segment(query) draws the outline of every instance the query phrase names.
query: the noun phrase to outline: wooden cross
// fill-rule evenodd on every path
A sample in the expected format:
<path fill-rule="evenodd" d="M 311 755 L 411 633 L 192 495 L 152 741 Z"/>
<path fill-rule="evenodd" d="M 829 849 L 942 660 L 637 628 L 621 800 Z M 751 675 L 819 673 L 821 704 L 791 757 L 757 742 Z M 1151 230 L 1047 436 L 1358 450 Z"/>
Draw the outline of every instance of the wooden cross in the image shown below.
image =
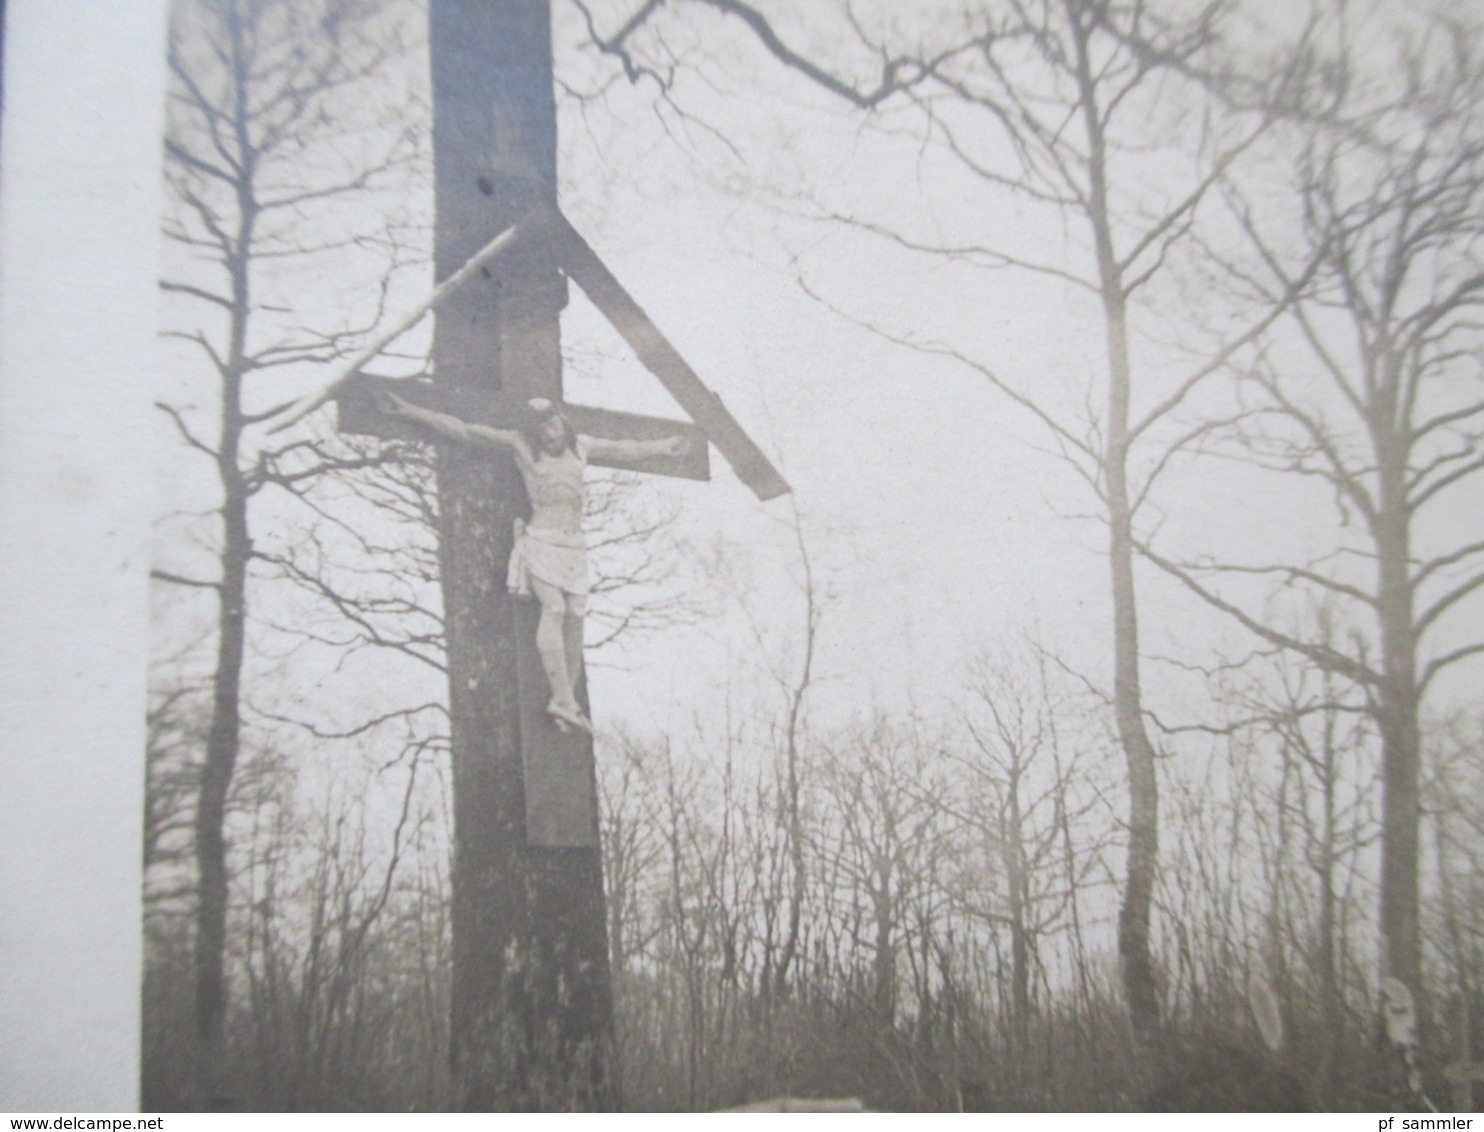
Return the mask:
<path fill-rule="evenodd" d="M 451 897 L 450 1090 L 455 1107 L 468 1111 L 606 1111 L 618 1104 L 613 1009 L 591 737 L 557 732 L 542 709 L 548 690 L 534 642 L 538 611 L 505 591 L 505 568 L 525 498 L 514 459 L 456 444 L 436 449 L 440 573 L 445 615 L 453 818 Z M 574 425 L 595 436 L 644 438 L 682 434 L 709 440 L 763 500 L 789 490 L 781 477 L 556 208 L 558 145 L 549 0 L 427 0 L 433 110 L 434 263 L 440 283 L 422 312 L 413 311 L 345 368 L 351 372 L 434 305 L 439 310 L 432 343 L 434 383 L 400 383 L 395 390 L 411 401 L 498 426 L 531 397 L 562 400 L 560 318 L 571 280 L 579 284 L 676 400 L 693 424 L 575 408 Z M 290 408 L 284 429 L 332 397 L 340 401 L 345 429 L 406 437 L 405 425 L 369 411 L 366 385 L 338 379 Z M 706 478 L 706 444 L 697 442 L 685 459 L 647 463 L 638 470 Z"/>
<path fill-rule="evenodd" d="M 579 285 L 692 419 L 686 422 L 577 405 L 564 405 L 564 411 L 577 432 L 612 440 L 656 440 L 680 435 L 689 442 L 683 457 L 652 456 L 639 460 L 593 458 L 592 463 L 626 470 L 698 480 L 710 479 L 708 441 L 715 446 L 762 501 L 789 491 L 783 478 L 589 246 L 559 212 L 551 208 L 520 223 L 518 239 L 528 253 L 539 251 Z M 591 737 L 557 730 L 544 708 L 550 690 L 535 648 L 536 608 L 525 602 L 517 616 L 520 723 L 527 843 L 544 849 L 598 846 L 598 813 Z M 374 405 L 374 392 L 388 389 L 418 406 L 453 415 L 466 422 L 508 429 L 520 427 L 527 401 L 518 394 L 360 375 L 336 391 L 341 431 L 384 438 L 427 440 L 430 435 L 415 423 L 382 414 Z M 586 708 L 585 687 L 577 691 Z"/>

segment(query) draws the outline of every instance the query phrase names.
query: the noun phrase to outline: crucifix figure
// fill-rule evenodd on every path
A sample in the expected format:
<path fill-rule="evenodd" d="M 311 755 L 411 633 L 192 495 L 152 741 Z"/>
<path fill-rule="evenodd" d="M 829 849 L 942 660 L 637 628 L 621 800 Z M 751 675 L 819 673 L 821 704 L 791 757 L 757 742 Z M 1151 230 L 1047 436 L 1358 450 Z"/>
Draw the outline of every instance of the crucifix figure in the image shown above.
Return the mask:
<path fill-rule="evenodd" d="M 586 501 L 585 472 L 590 457 L 613 461 L 638 461 L 650 457 L 683 457 L 691 442 L 680 435 L 654 440 L 611 440 L 577 433 L 557 403 L 543 397 L 528 400 L 520 429 L 505 429 L 470 423 L 454 415 L 416 406 L 390 390 L 380 389 L 373 394 L 377 409 L 385 415 L 405 418 L 455 442 L 512 454 L 531 503 L 530 520 L 517 520 L 506 585 L 511 594 L 535 598 L 541 607 L 535 642 L 552 693 L 546 711 L 561 732 L 576 729 L 591 733 L 592 726 L 575 695 L 583 669 L 583 621 L 588 591 L 586 547 L 582 524 Z"/>
<path fill-rule="evenodd" d="M 348 363 L 328 384 L 290 408 L 280 429 L 330 400 L 337 401 L 341 430 L 388 439 L 447 442 L 444 457 L 464 456 L 492 468 L 503 464 L 520 480 L 527 508 L 512 500 L 502 524 L 486 536 L 499 562 L 467 577 L 481 595 L 462 584 L 445 595 L 453 632 L 479 651 L 479 625 L 497 601 L 491 589 L 515 599 L 513 641 L 525 844 L 545 848 L 597 847 L 597 805 L 589 715 L 584 705 L 582 639 L 586 586 L 585 544 L 581 529 L 587 464 L 702 481 L 710 478 L 709 448 L 714 445 L 761 500 L 789 490 L 781 476 L 561 213 L 548 207 L 535 209 L 448 274 L 429 298 Z M 479 387 L 477 357 L 462 359 L 469 372 L 450 382 L 436 365 L 434 381 L 373 377 L 360 367 L 430 310 L 445 310 L 489 284 L 484 270 L 506 268 L 512 256 L 550 267 L 581 287 L 691 420 L 659 418 L 563 402 L 558 371 L 539 382 L 526 371 L 559 363 L 559 356 L 513 355 L 505 361 L 504 388 Z M 511 686 L 510 675 L 450 674 L 460 696 L 496 697 Z M 448 540 L 468 535 L 467 503 L 455 501 L 446 514 L 440 562 L 453 566 Z M 460 564 L 485 554 L 472 548 L 457 555 Z"/>

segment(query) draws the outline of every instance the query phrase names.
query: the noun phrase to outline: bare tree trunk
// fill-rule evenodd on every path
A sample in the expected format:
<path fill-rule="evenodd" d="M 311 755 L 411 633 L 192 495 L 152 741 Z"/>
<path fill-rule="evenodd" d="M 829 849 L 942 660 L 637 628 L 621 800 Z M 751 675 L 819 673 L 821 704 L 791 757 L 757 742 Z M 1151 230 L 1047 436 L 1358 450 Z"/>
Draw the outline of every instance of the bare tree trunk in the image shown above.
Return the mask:
<path fill-rule="evenodd" d="M 1119 918 L 1118 945 L 1123 986 L 1135 1032 L 1147 1043 L 1157 1034 L 1160 1012 L 1150 945 L 1150 925 L 1158 851 L 1158 793 L 1154 750 L 1145 726 L 1141 691 L 1137 604 L 1133 566 L 1132 510 L 1127 477 L 1131 385 L 1126 298 L 1112 239 L 1106 177 L 1107 159 L 1102 116 L 1089 55 L 1092 16 L 1075 0 L 1067 0 L 1067 14 L 1077 52 L 1076 73 L 1080 94 L 1079 102 L 1088 141 L 1089 198 L 1086 211 L 1093 230 L 1100 294 L 1105 316 L 1109 372 L 1107 431 L 1101 462 L 1109 524 L 1110 575 L 1114 620 L 1114 705 L 1117 731 L 1125 756 L 1129 794 L 1128 843 L 1126 873 Z"/>
<path fill-rule="evenodd" d="M 772 997 L 782 998 L 786 994 L 788 978 L 796 957 L 801 933 L 803 908 L 808 881 L 803 839 L 800 758 L 803 738 L 803 714 L 805 701 L 811 687 L 820 615 L 812 564 L 797 512 L 792 519 L 803 572 L 802 595 L 805 602 L 805 637 L 802 667 L 796 684 L 789 689 L 789 708 L 786 728 L 784 817 L 790 874 L 789 908 L 785 935 L 776 968 Z"/>
<path fill-rule="evenodd" d="M 1030 1002 L 1030 963 L 1031 959 L 1027 872 L 1023 839 L 1025 835 L 1020 799 L 1020 764 L 1017 757 L 1008 785 L 1008 816 L 1003 857 L 1008 897 L 1009 926 L 1011 935 L 1011 977 L 1012 1033 L 1016 1056 L 1023 1059 L 1027 1049 Z"/>
<path fill-rule="evenodd" d="M 1338 1059 L 1343 1021 L 1341 993 L 1337 960 L 1335 871 L 1337 843 L 1336 787 L 1337 767 L 1334 711 L 1326 710 L 1321 752 L 1321 823 L 1319 857 L 1320 902 L 1318 927 L 1319 969 L 1323 1039 L 1321 1077 L 1324 1103 L 1333 1103 L 1338 1079 Z M 1327 699 L 1331 678 L 1326 672 L 1324 686 Z"/>
<path fill-rule="evenodd" d="M 872 956 L 872 997 L 878 1025 L 884 1030 L 891 1030 L 895 1020 L 896 992 L 896 961 L 893 931 L 895 915 L 891 875 L 889 866 L 878 871 L 876 878 L 879 887 L 872 893 L 872 903 L 874 934 Z"/>
<path fill-rule="evenodd" d="M 1421 1020 L 1422 973 L 1418 874 L 1420 826 L 1420 750 L 1416 653 L 1418 631 L 1414 615 L 1410 553 L 1410 509 L 1406 487 L 1407 465 L 1406 440 L 1393 432 L 1396 408 L 1384 394 L 1374 412 L 1385 421 L 1377 429 L 1378 476 L 1376 534 L 1378 557 L 1377 605 L 1381 651 L 1381 676 L 1377 720 L 1382 740 L 1382 859 L 1380 904 L 1383 973 L 1402 980 L 1417 998 Z"/>
<path fill-rule="evenodd" d="M 222 509 L 226 538 L 221 558 L 223 569 L 219 602 L 217 662 L 214 676 L 212 710 L 196 812 L 195 845 L 198 879 L 198 899 L 195 942 L 195 1008 L 199 1056 L 196 1103 L 216 1102 L 224 1086 L 223 1071 L 226 994 L 224 963 L 228 882 L 224 826 L 228 793 L 239 753 L 240 689 L 245 637 L 246 571 L 249 548 L 245 494 L 232 492 Z"/>
<path fill-rule="evenodd" d="M 257 213 L 252 182 L 244 176 L 236 185 L 237 226 L 228 259 L 229 311 L 227 354 L 220 367 L 222 401 L 216 463 L 223 499 L 220 511 L 223 529 L 218 596 L 218 635 L 211 715 L 196 814 L 195 844 L 198 878 L 198 902 L 195 943 L 196 1021 L 199 1044 L 196 1087 L 196 1104 L 224 1104 L 225 1017 L 227 996 L 224 966 L 228 896 L 225 826 L 228 793 L 239 756 L 241 728 L 240 701 L 245 642 L 248 567 L 252 552 L 248 520 L 249 488 L 238 461 L 244 422 L 241 402 L 243 377 L 247 370 L 247 334 L 252 307 L 249 265 Z M 240 153 L 251 154 L 247 63 L 241 53 L 241 29 L 233 25 L 230 35 L 233 97 L 232 118 Z"/>

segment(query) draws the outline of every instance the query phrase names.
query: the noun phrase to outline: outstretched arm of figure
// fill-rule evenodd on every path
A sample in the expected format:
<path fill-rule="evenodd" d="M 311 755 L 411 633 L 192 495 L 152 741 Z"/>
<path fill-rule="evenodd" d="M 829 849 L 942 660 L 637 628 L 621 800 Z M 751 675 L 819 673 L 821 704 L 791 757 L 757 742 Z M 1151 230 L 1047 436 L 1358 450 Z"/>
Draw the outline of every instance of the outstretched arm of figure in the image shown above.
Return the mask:
<path fill-rule="evenodd" d="M 600 459 L 637 460 L 654 456 L 682 457 L 690 450 L 690 441 L 681 435 L 648 441 L 632 440 L 614 440 L 592 437 L 587 438 L 589 456 Z"/>
<path fill-rule="evenodd" d="M 449 414 L 427 409 L 410 403 L 397 394 L 379 389 L 374 395 L 378 410 L 389 416 L 397 416 L 413 421 L 448 439 L 481 447 L 513 451 L 520 458 L 529 459 L 528 447 L 524 438 L 518 432 L 469 423 Z"/>

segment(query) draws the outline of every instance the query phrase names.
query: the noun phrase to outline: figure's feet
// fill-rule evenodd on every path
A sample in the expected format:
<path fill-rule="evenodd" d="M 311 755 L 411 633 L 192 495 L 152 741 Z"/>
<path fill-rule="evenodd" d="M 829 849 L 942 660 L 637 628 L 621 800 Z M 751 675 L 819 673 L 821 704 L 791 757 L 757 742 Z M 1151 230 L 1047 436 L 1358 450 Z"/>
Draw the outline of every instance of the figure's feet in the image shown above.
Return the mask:
<path fill-rule="evenodd" d="M 553 700 L 548 706 L 547 711 L 560 731 L 566 733 L 576 730 L 592 735 L 594 727 L 576 704 L 563 704 Z"/>

